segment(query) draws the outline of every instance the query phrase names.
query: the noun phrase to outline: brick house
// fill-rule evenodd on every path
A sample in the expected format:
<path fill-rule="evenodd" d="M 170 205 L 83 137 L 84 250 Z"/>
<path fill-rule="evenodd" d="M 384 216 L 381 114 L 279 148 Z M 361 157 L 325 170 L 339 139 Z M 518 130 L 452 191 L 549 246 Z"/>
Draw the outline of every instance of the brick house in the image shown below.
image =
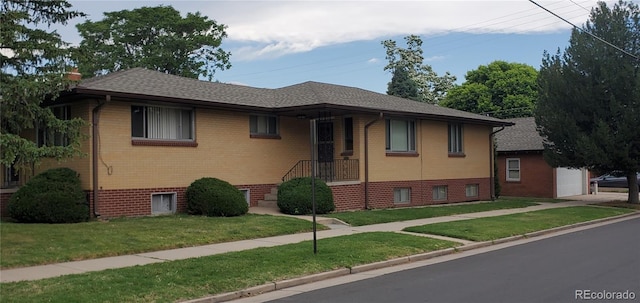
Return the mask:
<path fill-rule="evenodd" d="M 216 177 L 229 182 L 244 192 L 250 206 L 255 206 L 281 182 L 294 177 L 309 176 L 313 164 L 317 176 L 327 181 L 333 192 L 337 210 L 400 207 L 490 199 L 492 195 L 492 134 L 494 127 L 512 125 L 502 120 L 386 95 L 351 87 L 315 82 L 307 82 L 277 89 L 268 89 L 209 82 L 169 75 L 140 68 L 134 68 L 83 81 L 49 105 L 62 117 L 80 117 L 89 122 L 85 130 L 89 138 L 81 145 L 87 156 L 60 162 L 46 161 L 36 169 L 35 173 L 51 167 L 69 167 L 79 172 L 83 187 L 87 191 L 93 215 L 106 217 L 147 215 L 185 211 L 184 191 L 191 182 L 202 177 Z M 2 184 L 9 185 L 26 180 L 12 180 L 10 174 L 4 174 Z M 311 149 L 316 151 L 315 163 L 311 162 Z M 4 189 L 3 204 L 11 190 Z"/>
<path fill-rule="evenodd" d="M 508 196 L 523 196 L 532 197 L 555 198 L 577 195 L 588 194 L 589 176 L 587 169 L 573 169 L 562 167 L 554 168 L 545 161 L 543 155 L 543 139 L 536 130 L 536 125 L 534 117 L 527 117 L 505 120 L 516 124 L 496 133 L 497 151 L 498 176 L 501 187 L 501 195 Z"/>

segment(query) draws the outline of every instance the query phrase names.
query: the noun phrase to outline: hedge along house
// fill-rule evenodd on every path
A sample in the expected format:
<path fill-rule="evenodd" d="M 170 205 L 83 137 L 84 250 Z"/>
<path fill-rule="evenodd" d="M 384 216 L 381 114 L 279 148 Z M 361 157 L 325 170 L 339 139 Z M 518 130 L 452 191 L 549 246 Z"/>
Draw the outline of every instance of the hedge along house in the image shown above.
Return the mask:
<path fill-rule="evenodd" d="M 516 124 L 496 134 L 498 156 L 497 160 L 499 181 L 501 186 L 501 194 L 505 196 L 525 196 L 530 197 L 553 198 L 587 194 L 589 187 L 589 175 L 587 169 L 572 169 L 564 167 L 553 168 L 543 158 L 543 139 L 536 130 L 536 123 L 533 117 L 506 120 Z"/>
<path fill-rule="evenodd" d="M 83 146 L 86 156 L 59 163 L 46 162 L 38 170 L 62 166 L 79 171 L 95 216 L 138 216 L 184 211 L 186 207 L 184 191 L 191 182 L 202 177 L 215 177 L 229 182 L 245 192 L 250 206 L 255 206 L 281 182 L 295 177 L 310 176 L 313 164 L 317 176 L 328 182 L 333 192 L 337 210 L 398 207 L 490 199 L 492 194 L 492 143 L 493 128 L 512 124 L 502 120 L 349 87 L 315 82 L 308 82 L 277 89 L 267 89 L 209 82 L 169 75 L 140 68 L 134 68 L 83 81 L 49 106 L 66 117 L 81 117 L 89 122 L 85 132 L 90 136 Z M 317 161 L 311 163 L 311 147 L 317 148 Z M 311 119 L 316 123 L 316 133 L 311 133 Z"/>

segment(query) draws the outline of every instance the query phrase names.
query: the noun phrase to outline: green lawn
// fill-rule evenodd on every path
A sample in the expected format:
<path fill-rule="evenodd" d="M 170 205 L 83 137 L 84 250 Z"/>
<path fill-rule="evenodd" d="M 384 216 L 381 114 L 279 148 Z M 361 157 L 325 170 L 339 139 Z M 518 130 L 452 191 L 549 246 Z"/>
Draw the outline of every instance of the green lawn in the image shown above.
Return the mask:
<path fill-rule="evenodd" d="M 206 257 L 118 269 L 32 281 L 0 284 L 0 302 L 172 302 L 203 297 L 208 295 L 228 292 L 262 284 L 342 268 L 346 268 L 409 255 L 455 247 L 457 243 L 403 234 L 375 232 L 318 240 L 318 254 L 314 256 L 312 243 L 308 241 L 300 243 L 266 248 L 261 248 Z"/>
<path fill-rule="evenodd" d="M 375 224 L 410 220 L 435 217 L 495 210 L 501 209 L 522 208 L 537 205 L 534 200 L 539 201 L 539 199 L 525 198 L 502 198 L 494 202 L 488 202 L 458 205 L 443 205 L 422 207 L 410 208 L 384 209 L 376 210 L 345 212 L 324 215 L 327 217 L 331 217 L 339 219 L 354 226 L 359 226 Z"/>
<path fill-rule="evenodd" d="M 181 215 L 151 217 L 114 219 L 107 222 L 97 221 L 73 224 L 21 224 L 4 222 L 0 223 L 0 267 L 6 268 L 54 263 L 161 250 L 273 236 L 312 231 L 312 223 L 304 220 L 288 217 L 249 214 L 244 216 L 223 218 Z M 318 228 L 324 229 L 323 225 Z"/>
<path fill-rule="evenodd" d="M 634 211 L 629 209 L 597 207 L 591 206 L 578 206 L 571 207 L 551 209 L 494 217 L 483 218 L 451 222 L 438 223 L 405 228 L 404 231 L 419 233 L 432 234 L 475 241 L 486 241 L 518 235 L 522 235 L 528 233 L 576 223 L 625 214 Z"/>

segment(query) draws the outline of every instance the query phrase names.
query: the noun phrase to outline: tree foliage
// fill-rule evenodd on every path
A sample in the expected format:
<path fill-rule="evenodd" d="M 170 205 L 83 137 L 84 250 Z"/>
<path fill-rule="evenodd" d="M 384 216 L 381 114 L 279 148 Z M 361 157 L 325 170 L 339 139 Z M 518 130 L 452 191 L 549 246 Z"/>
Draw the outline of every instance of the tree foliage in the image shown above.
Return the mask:
<path fill-rule="evenodd" d="M 586 167 L 600 171 L 622 171 L 635 185 L 635 173 L 640 169 L 640 62 L 637 57 L 640 56 L 640 11 L 637 4 L 620 1 L 611 8 L 601 1 L 592 11 L 589 19 L 580 30 L 574 29 L 570 39 L 570 44 L 561 55 L 560 50 L 554 55 L 545 54 L 538 81 L 540 86 L 539 99 L 535 115 L 540 134 L 545 138 L 545 157 L 553 166 Z M 629 201 L 638 203 L 638 186 L 629 186 Z M 593 38 L 589 33 L 603 39 L 627 52 L 622 51 Z"/>
<path fill-rule="evenodd" d="M 532 116 L 538 94 L 536 81 L 538 73 L 532 66 L 518 63 L 510 63 L 503 61 L 494 61 L 488 65 L 479 66 L 478 69 L 467 72 L 464 83 L 450 89 L 441 105 L 452 108 L 482 114 L 487 114 L 499 118 L 508 118 Z"/>
<path fill-rule="evenodd" d="M 409 76 L 408 71 L 404 68 L 396 68 L 393 73 L 392 79 L 388 86 L 387 94 L 390 95 L 413 100 L 418 101 L 418 87 L 416 83 Z"/>
<path fill-rule="evenodd" d="M 197 13 L 189 13 L 183 18 L 177 10 L 170 6 L 159 6 L 157 7 L 144 7 L 132 10 L 124 10 L 104 13 L 104 19 L 96 22 L 88 21 L 77 25 L 80 35 L 83 39 L 80 44 L 77 55 L 80 71 L 84 76 L 93 76 L 135 67 L 142 67 L 184 77 L 197 78 L 202 75 L 212 81 L 216 70 L 223 70 L 231 67 L 229 60 L 230 54 L 220 48 L 222 39 L 226 37 L 225 26 Z"/>
<path fill-rule="evenodd" d="M 395 76 L 398 69 L 407 71 L 409 78 L 416 84 L 418 93 L 416 101 L 426 102 L 436 104 L 443 98 L 456 80 L 455 76 L 453 76 L 448 72 L 443 76 L 438 76 L 430 65 L 423 64 L 424 60 L 422 46 L 422 41 L 420 37 L 416 35 L 409 35 L 404 38 L 406 42 L 406 48 L 402 48 L 397 45 L 396 41 L 390 40 L 381 41 L 386 50 L 386 58 L 388 62 L 384 69 L 386 71 L 392 71 Z M 388 84 L 390 88 L 393 81 Z"/>
<path fill-rule="evenodd" d="M 72 83 L 65 78 L 65 73 L 70 70 L 70 52 L 68 46 L 55 31 L 46 31 L 52 24 L 65 24 L 72 18 L 83 16 L 82 13 L 70 10 L 71 5 L 63 0 L 40 1 L 4 0 L 1 5 L 2 11 L 0 18 L 0 57 L 1 61 L 0 90 L 0 162 L 7 167 L 12 165 L 19 169 L 27 168 L 45 158 L 54 158 L 59 159 L 71 157 L 79 153 L 81 137 L 80 128 L 85 124 L 79 119 L 63 120 L 56 118 L 50 109 L 42 106 L 44 100 L 55 100 L 59 93 Z M 52 134 L 64 135 L 69 145 L 63 146 L 44 145 L 39 147 L 33 140 L 26 137 L 29 131 L 33 132 L 37 128 Z"/>

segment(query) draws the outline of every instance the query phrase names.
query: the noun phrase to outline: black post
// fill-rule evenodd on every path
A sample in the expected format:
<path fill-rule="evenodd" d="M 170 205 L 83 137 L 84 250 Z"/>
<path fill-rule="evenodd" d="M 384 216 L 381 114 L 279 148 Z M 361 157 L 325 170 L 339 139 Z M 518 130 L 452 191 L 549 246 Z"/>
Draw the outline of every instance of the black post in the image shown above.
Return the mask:
<path fill-rule="evenodd" d="M 317 254 L 316 218 L 316 209 L 315 186 L 315 161 L 316 155 L 315 156 L 316 144 L 316 120 L 311 118 L 310 123 L 311 157 L 311 186 L 312 204 L 313 226 L 313 246 L 314 254 Z"/>

